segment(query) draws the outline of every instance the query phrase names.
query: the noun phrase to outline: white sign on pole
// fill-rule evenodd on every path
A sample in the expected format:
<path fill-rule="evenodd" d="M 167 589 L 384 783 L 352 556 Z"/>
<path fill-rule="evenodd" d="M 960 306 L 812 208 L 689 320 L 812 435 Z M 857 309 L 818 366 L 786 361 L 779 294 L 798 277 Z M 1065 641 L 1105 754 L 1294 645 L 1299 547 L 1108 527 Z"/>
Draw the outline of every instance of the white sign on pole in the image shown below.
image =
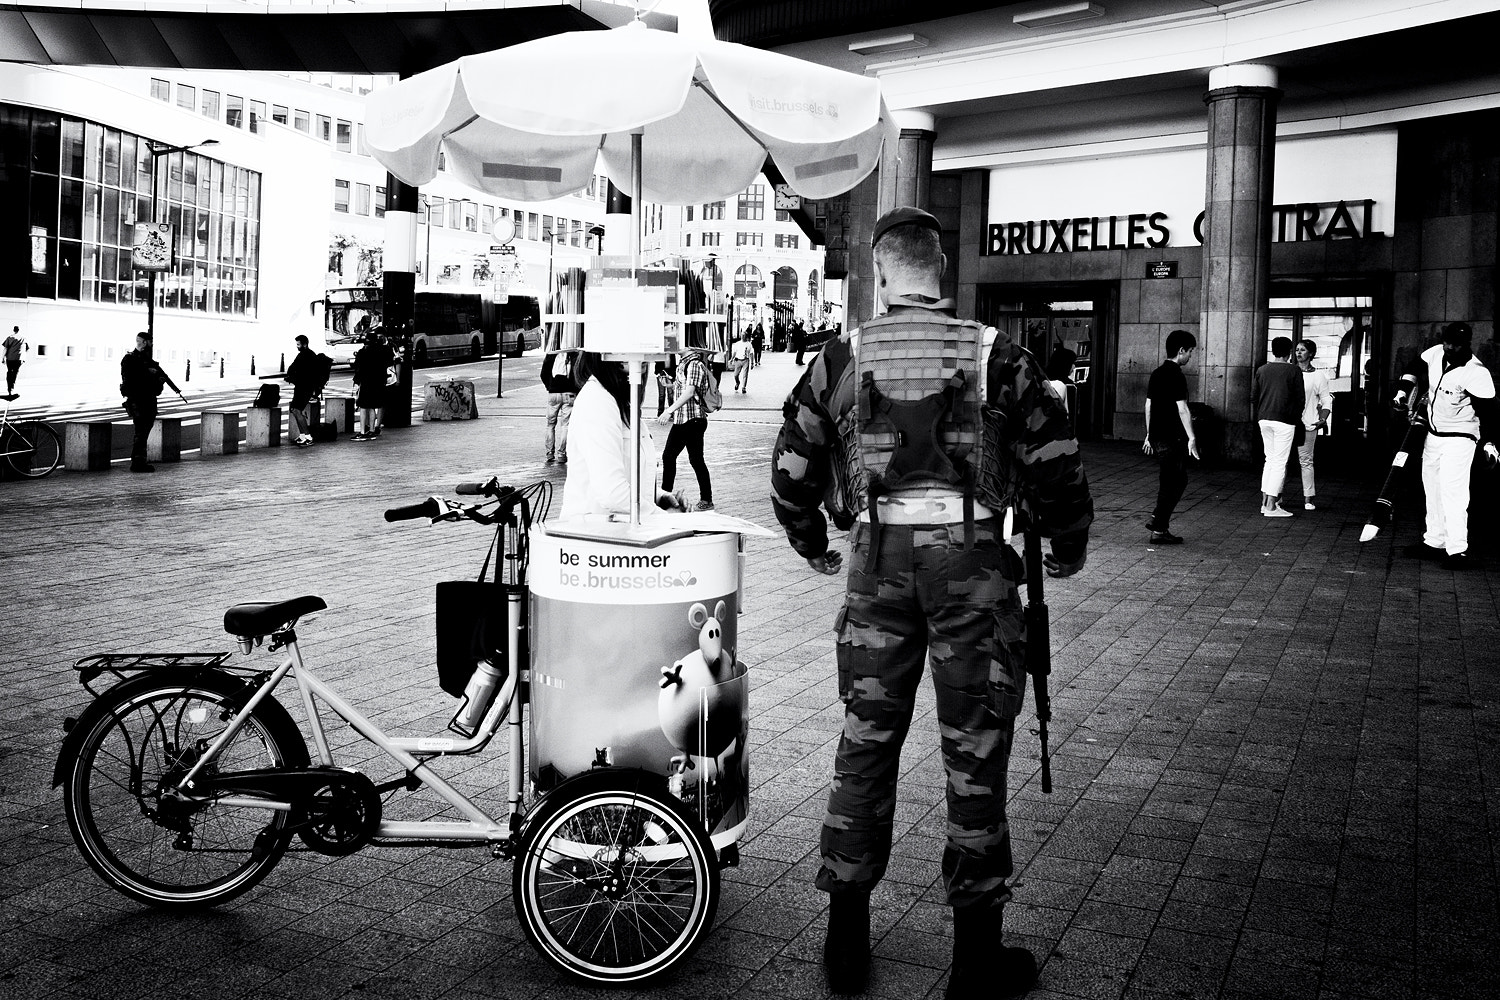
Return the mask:
<path fill-rule="evenodd" d="M 173 240 L 172 227 L 166 223 L 136 223 L 134 231 L 131 260 L 133 269 L 147 271 L 167 271 L 171 269 Z"/>

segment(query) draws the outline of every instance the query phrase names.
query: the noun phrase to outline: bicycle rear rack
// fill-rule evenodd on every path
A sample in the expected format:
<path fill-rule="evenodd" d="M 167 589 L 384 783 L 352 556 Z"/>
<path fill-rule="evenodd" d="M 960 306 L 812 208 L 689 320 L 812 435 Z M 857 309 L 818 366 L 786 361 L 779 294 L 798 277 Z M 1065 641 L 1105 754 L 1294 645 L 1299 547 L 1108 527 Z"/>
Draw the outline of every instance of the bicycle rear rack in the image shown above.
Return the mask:
<path fill-rule="evenodd" d="M 83 657 L 75 662 L 74 668 L 79 674 L 79 682 L 96 697 L 101 693 L 94 690 L 92 683 L 105 673 L 111 674 L 118 680 L 124 680 L 129 672 L 165 668 L 193 667 L 207 669 L 222 667 L 232 652 L 130 652 L 95 654 Z"/>

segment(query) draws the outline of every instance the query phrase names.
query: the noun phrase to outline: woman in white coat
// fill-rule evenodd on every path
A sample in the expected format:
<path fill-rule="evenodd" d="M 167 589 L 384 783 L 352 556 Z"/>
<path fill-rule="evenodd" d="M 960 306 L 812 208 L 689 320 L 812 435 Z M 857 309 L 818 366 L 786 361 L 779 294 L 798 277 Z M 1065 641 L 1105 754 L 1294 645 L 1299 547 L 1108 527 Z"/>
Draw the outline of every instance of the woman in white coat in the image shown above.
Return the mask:
<path fill-rule="evenodd" d="M 581 386 L 574 403 L 569 432 L 568 450 L 569 460 L 561 514 L 563 518 L 630 513 L 630 441 L 630 388 L 625 365 L 604 360 L 598 353 L 583 352 L 574 371 Z M 641 449 L 642 465 L 640 488 L 641 508 L 683 509 L 681 498 L 655 487 L 656 450 L 648 429 L 643 425 Z"/>

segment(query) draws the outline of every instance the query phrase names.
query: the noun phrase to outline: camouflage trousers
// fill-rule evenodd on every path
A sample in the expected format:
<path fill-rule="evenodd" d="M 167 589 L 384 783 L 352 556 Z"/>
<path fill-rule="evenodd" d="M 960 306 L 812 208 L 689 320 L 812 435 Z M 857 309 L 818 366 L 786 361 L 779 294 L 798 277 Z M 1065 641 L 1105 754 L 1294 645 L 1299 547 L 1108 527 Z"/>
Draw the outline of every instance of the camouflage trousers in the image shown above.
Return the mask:
<path fill-rule="evenodd" d="M 950 905 L 1001 904 L 1011 897 L 1005 881 L 1014 871 L 1006 813 L 1007 771 L 1014 725 L 1024 694 L 1024 627 L 1018 586 L 1023 566 L 994 520 L 978 521 L 974 549 L 965 551 L 962 524 L 931 526 L 883 525 L 875 572 L 865 572 L 872 528 L 863 522 L 853 528 L 847 601 L 836 622 L 839 688 L 846 712 L 820 844 L 822 861 L 816 885 L 824 891 L 870 890 L 885 873 L 891 849 L 900 752 L 910 726 L 924 661 L 931 663 L 942 754 L 946 771 L 947 837 L 941 865 Z"/>

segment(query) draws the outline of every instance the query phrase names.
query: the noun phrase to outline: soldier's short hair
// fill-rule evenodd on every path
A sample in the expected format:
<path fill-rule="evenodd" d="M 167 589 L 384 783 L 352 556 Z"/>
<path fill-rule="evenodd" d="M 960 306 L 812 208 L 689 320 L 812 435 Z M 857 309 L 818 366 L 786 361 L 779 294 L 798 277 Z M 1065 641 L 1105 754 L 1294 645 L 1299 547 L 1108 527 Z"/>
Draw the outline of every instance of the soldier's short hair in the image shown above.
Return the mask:
<path fill-rule="evenodd" d="M 928 271 L 940 268 L 942 261 L 940 235 L 931 229 L 917 226 L 908 225 L 894 228 L 884 233 L 874 248 L 874 254 L 885 266 L 902 271 Z"/>

